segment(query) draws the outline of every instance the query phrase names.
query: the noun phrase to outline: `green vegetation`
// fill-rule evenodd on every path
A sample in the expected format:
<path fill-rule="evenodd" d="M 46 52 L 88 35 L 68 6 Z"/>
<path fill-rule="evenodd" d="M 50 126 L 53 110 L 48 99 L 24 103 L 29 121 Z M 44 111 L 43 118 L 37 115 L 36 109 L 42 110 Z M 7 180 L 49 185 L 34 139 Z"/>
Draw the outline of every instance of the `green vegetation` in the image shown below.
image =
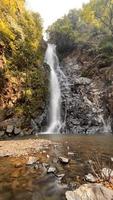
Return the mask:
<path fill-rule="evenodd" d="M 59 52 L 62 56 L 67 53 L 79 46 L 80 47 L 88 46 L 89 52 L 93 51 L 97 54 L 101 54 L 101 53 L 106 56 L 107 56 L 107 61 L 109 58 L 110 62 L 113 60 L 112 52 L 113 54 L 113 0 L 90 0 L 90 3 L 84 5 L 82 9 L 78 10 L 74 9 L 70 10 L 68 14 L 59 19 L 48 28 L 47 32 L 48 32 L 50 37 L 50 41 L 54 42 L 57 46 Z"/>
<path fill-rule="evenodd" d="M 42 64 L 44 53 L 42 34 L 42 20 L 39 14 L 28 11 L 25 6 L 25 0 L 0 0 L 0 44 L 1 48 L 0 55 L 0 60 L 1 64 L 0 71 L 0 88 L 5 88 L 0 94 L 1 99 L 0 104 L 0 109 L 5 108 L 9 109 L 9 108 L 13 109 L 15 114 L 19 115 L 23 113 L 26 118 L 26 115 L 29 119 L 31 115 L 38 114 L 39 108 L 44 105 L 45 97 L 47 94 L 47 83 L 46 85 L 47 80 L 44 69 L 42 66 Z"/>

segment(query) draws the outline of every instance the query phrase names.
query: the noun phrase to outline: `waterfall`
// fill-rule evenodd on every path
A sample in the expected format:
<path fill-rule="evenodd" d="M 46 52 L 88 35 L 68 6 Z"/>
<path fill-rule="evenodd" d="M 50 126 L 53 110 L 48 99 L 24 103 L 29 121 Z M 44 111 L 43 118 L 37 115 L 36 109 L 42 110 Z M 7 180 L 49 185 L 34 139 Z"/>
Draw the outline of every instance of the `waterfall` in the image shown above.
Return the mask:
<path fill-rule="evenodd" d="M 111 126 L 111 121 L 110 116 L 105 122 L 103 115 L 101 114 L 100 113 L 99 117 L 103 124 L 103 133 L 112 133 Z"/>
<path fill-rule="evenodd" d="M 45 56 L 45 61 L 50 67 L 50 118 L 49 127 L 47 129 L 46 133 L 59 133 L 61 126 L 61 112 L 60 114 L 61 108 L 60 109 L 61 104 L 61 91 L 59 82 L 58 77 L 57 70 L 60 70 L 58 56 L 57 58 L 56 51 L 56 46 L 53 44 L 48 44 L 48 45 Z"/>

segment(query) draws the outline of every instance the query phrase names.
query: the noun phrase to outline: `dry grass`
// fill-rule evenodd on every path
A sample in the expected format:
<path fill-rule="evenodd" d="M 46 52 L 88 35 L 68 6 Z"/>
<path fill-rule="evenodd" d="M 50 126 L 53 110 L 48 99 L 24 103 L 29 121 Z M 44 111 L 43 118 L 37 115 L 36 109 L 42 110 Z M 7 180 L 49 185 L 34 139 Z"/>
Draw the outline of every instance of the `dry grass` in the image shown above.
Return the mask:
<path fill-rule="evenodd" d="M 105 187 L 110 188 L 113 190 L 113 162 L 109 156 L 103 155 L 93 155 L 89 157 L 89 167 L 91 171 L 92 175 L 93 174 L 97 181 L 95 182 L 99 183 L 102 183 Z"/>

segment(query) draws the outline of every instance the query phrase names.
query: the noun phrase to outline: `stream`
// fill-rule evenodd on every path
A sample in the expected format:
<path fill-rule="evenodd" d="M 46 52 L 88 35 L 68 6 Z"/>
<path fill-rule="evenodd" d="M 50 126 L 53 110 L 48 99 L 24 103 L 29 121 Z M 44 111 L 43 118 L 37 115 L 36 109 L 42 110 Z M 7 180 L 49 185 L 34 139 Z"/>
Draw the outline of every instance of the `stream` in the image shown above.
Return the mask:
<path fill-rule="evenodd" d="M 54 144 L 48 146 L 46 145 L 42 147 L 44 148 L 35 154 L 32 154 L 32 156 L 38 156 L 39 160 L 37 169 L 34 165 L 28 166 L 26 164 L 26 156 L 16 157 L 0 157 L 0 200 L 45 200 L 65 200 L 65 191 L 69 189 L 74 189 L 84 183 L 85 183 L 84 176 L 90 172 L 90 169 L 88 165 L 88 160 L 98 159 L 100 163 L 101 160 L 104 167 L 109 167 L 111 157 L 113 157 L 113 136 L 107 135 L 109 136 L 102 136 L 97 135 L 93 136 L 86 136 L 64 135 L 57 135 L 59 134 L 53 135 L 39 135 L 38 138 L 41 139 L 47 139 L 51 140 Z M 69 163 L 65 165 L 58 161 L 59 156 L 63 156 L 70 159 Z M 51 166 L 56 168 L 56 173 L 52 173 L 48 174 L 45 165 Z M 57 176 L 62 174 L 66 175 L 60 180 Z M 113 162 L 111 166 L 113 168 Z"/>

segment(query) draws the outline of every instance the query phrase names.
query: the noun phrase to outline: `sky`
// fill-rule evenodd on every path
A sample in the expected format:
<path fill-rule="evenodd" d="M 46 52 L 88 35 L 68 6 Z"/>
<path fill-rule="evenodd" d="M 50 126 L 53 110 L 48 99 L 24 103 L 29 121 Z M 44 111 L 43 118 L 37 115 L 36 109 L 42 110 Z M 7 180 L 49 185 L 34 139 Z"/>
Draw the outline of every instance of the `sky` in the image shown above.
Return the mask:
<path fill-rule="evenodd" d="M 57 20 L 57 19 L 61 17 L 65 14 L 67 14 L 70 9 L 77 8 L 77 9 L 82 7 L 82 4 L 85 3 L 89 2 L 89 0 L 26 0 L 27 7 L 32 10 L 35 11 L 39 12 L 40 13 L 42 18 L 43 18 L 44 24 L 44 29 L 47 29 L 47 27 Z"/>

